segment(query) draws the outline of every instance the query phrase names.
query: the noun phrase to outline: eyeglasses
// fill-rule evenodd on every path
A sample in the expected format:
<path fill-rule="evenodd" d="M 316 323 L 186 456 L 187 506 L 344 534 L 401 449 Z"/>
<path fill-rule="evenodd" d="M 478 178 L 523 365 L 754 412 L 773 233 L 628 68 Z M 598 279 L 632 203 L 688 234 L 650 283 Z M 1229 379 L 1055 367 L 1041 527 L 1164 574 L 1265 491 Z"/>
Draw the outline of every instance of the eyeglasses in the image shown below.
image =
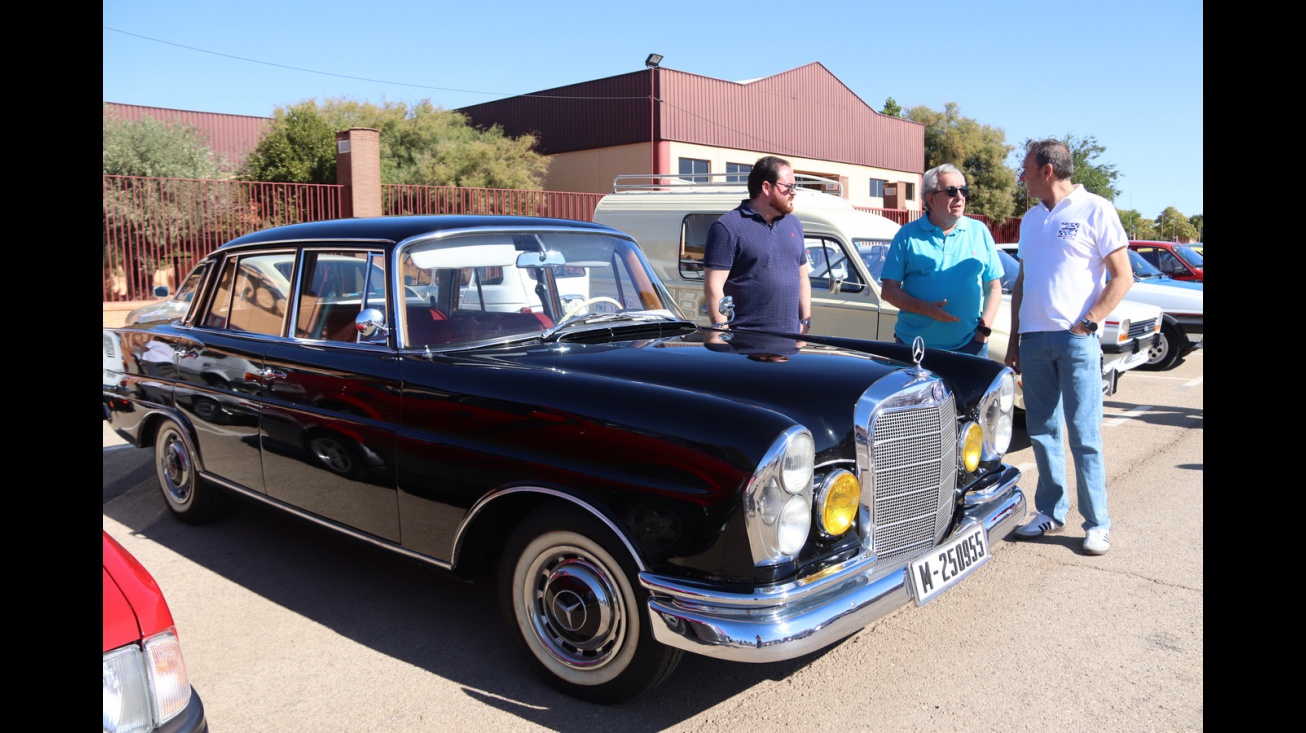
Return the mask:
<path fill-rule="evenodd" d="M 965 198 L 969 199 L 970 190 L 968 186 L 963 186 L 959 187 L 955 186 L 950 186 L 944 189 L 938 189 L 932 192 L 935 193 L 946 193 L 950 199 L 952 198 L 956 198 L 959 193 Z"/>
<path fill-rule="evenodd" d="M 786 184 L 774 182 L 773 185 L 781 194 L 786 196 L 793 195 L 797 187 L 796 183 Z"/>

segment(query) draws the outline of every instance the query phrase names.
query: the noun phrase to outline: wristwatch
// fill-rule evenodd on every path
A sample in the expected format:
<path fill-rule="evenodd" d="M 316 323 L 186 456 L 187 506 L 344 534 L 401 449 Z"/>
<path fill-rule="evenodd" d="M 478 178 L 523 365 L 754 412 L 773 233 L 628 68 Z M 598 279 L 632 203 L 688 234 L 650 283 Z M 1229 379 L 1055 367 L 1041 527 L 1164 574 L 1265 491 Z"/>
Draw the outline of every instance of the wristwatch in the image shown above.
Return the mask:
<path fill-rule="evenodd" d="M 1098 323 L 1094 321 L 1090 320 L 1086 317 L 1083 317 L 1079 323 L 1088 334 L 1096 333 L 1098 329 Z"/>
<path fill-rule="evenodd" d="M 985 325 L 981 322 L 977 327 L 977 331 L 981 334 L 988 336 L 992 336 L 992 330 L 989 326 Z"/>
<path fill-rule="evenodd" d="M 811 319 L 800 319 L 799 322 L 801 326 L 805 326 L 809 328 L 811 327 Z"/>
<path fill-rule="evenodd" d="M 712 327 L 721 328 L 727 326 L 728 326 L 729 321 L 725 322 L 723 322 L 717 323 L 715 322 L 711 323 Z"/>

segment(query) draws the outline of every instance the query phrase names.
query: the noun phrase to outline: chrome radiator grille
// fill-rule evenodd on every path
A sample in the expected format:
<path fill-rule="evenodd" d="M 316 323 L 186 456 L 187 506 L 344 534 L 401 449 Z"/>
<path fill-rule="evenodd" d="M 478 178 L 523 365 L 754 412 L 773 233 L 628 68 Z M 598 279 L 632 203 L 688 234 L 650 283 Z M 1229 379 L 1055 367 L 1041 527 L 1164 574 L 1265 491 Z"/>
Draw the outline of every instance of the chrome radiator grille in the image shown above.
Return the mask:
<path fill-rule="evenodd" d="M 951 520 L 956 482 L 957 442 L 955 401 L 949 392 L 942 401 L 928 401 L 880 410 L 874 416 L 868 432 L 870 436 L 869 467 L 873 490 L 870 499 L 872 547 L 883 562 L 902 556 L 913 556 L 938 541 Z"/>

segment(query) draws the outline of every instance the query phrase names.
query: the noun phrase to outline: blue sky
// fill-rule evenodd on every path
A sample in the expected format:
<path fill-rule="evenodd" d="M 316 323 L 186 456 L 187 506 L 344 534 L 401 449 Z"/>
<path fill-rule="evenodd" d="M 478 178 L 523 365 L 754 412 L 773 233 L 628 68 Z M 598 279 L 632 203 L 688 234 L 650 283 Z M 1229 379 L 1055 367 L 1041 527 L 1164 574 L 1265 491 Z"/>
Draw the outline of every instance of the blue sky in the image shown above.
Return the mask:
<path fill-rule="evenodd" d="M 654 3 L 564 2 L 393 0 L 362 10 L 359 3 L 228 0 L 220 4 L 151 0 L 103 1 L 103 101 L 223 113 L 270 116 L 275 108 L 310 99 L 349 98 L 364 102 L 429 100 L 447 109 L 643 69 L 649 52 L 663 54 L 662 67 L 737 82 L 771 75 L 818 61 L 875 110 L 890 96 L 905 108 L 921 104 L 937 110 L 954 101 L 961 115 L 1004 131 L 1010 146 L 1028 138 L 1093 135 L 1107 150 L 1096 162 L 1115 165 L 1119 173 L 1117 206 L 1154 218 L 1168 205 L 1188 216 L 1203 213 L 1203 3 L 1199 0 L 1147 0 L 1059 3 L 1005 0 L 889 4 L 878 0 L 817 0 L 751 3 L 669 0 Z"/>

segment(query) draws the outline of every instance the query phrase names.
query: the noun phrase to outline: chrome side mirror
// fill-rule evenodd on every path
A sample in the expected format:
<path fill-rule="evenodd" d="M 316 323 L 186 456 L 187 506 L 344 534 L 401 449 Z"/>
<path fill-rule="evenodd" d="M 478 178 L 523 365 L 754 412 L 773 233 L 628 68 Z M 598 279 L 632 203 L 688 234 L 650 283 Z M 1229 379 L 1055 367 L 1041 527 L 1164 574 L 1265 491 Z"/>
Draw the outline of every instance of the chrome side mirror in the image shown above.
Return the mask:
<path fill-rule="evenodd" d="M 390 329 L 385 323 L 385 316 L 379 309 L 367 308 L 361 311 L 355 320 L 356 329 L 364 341 L 373 337 L 379 332 L 381 336 L 388 336 Z"/>

